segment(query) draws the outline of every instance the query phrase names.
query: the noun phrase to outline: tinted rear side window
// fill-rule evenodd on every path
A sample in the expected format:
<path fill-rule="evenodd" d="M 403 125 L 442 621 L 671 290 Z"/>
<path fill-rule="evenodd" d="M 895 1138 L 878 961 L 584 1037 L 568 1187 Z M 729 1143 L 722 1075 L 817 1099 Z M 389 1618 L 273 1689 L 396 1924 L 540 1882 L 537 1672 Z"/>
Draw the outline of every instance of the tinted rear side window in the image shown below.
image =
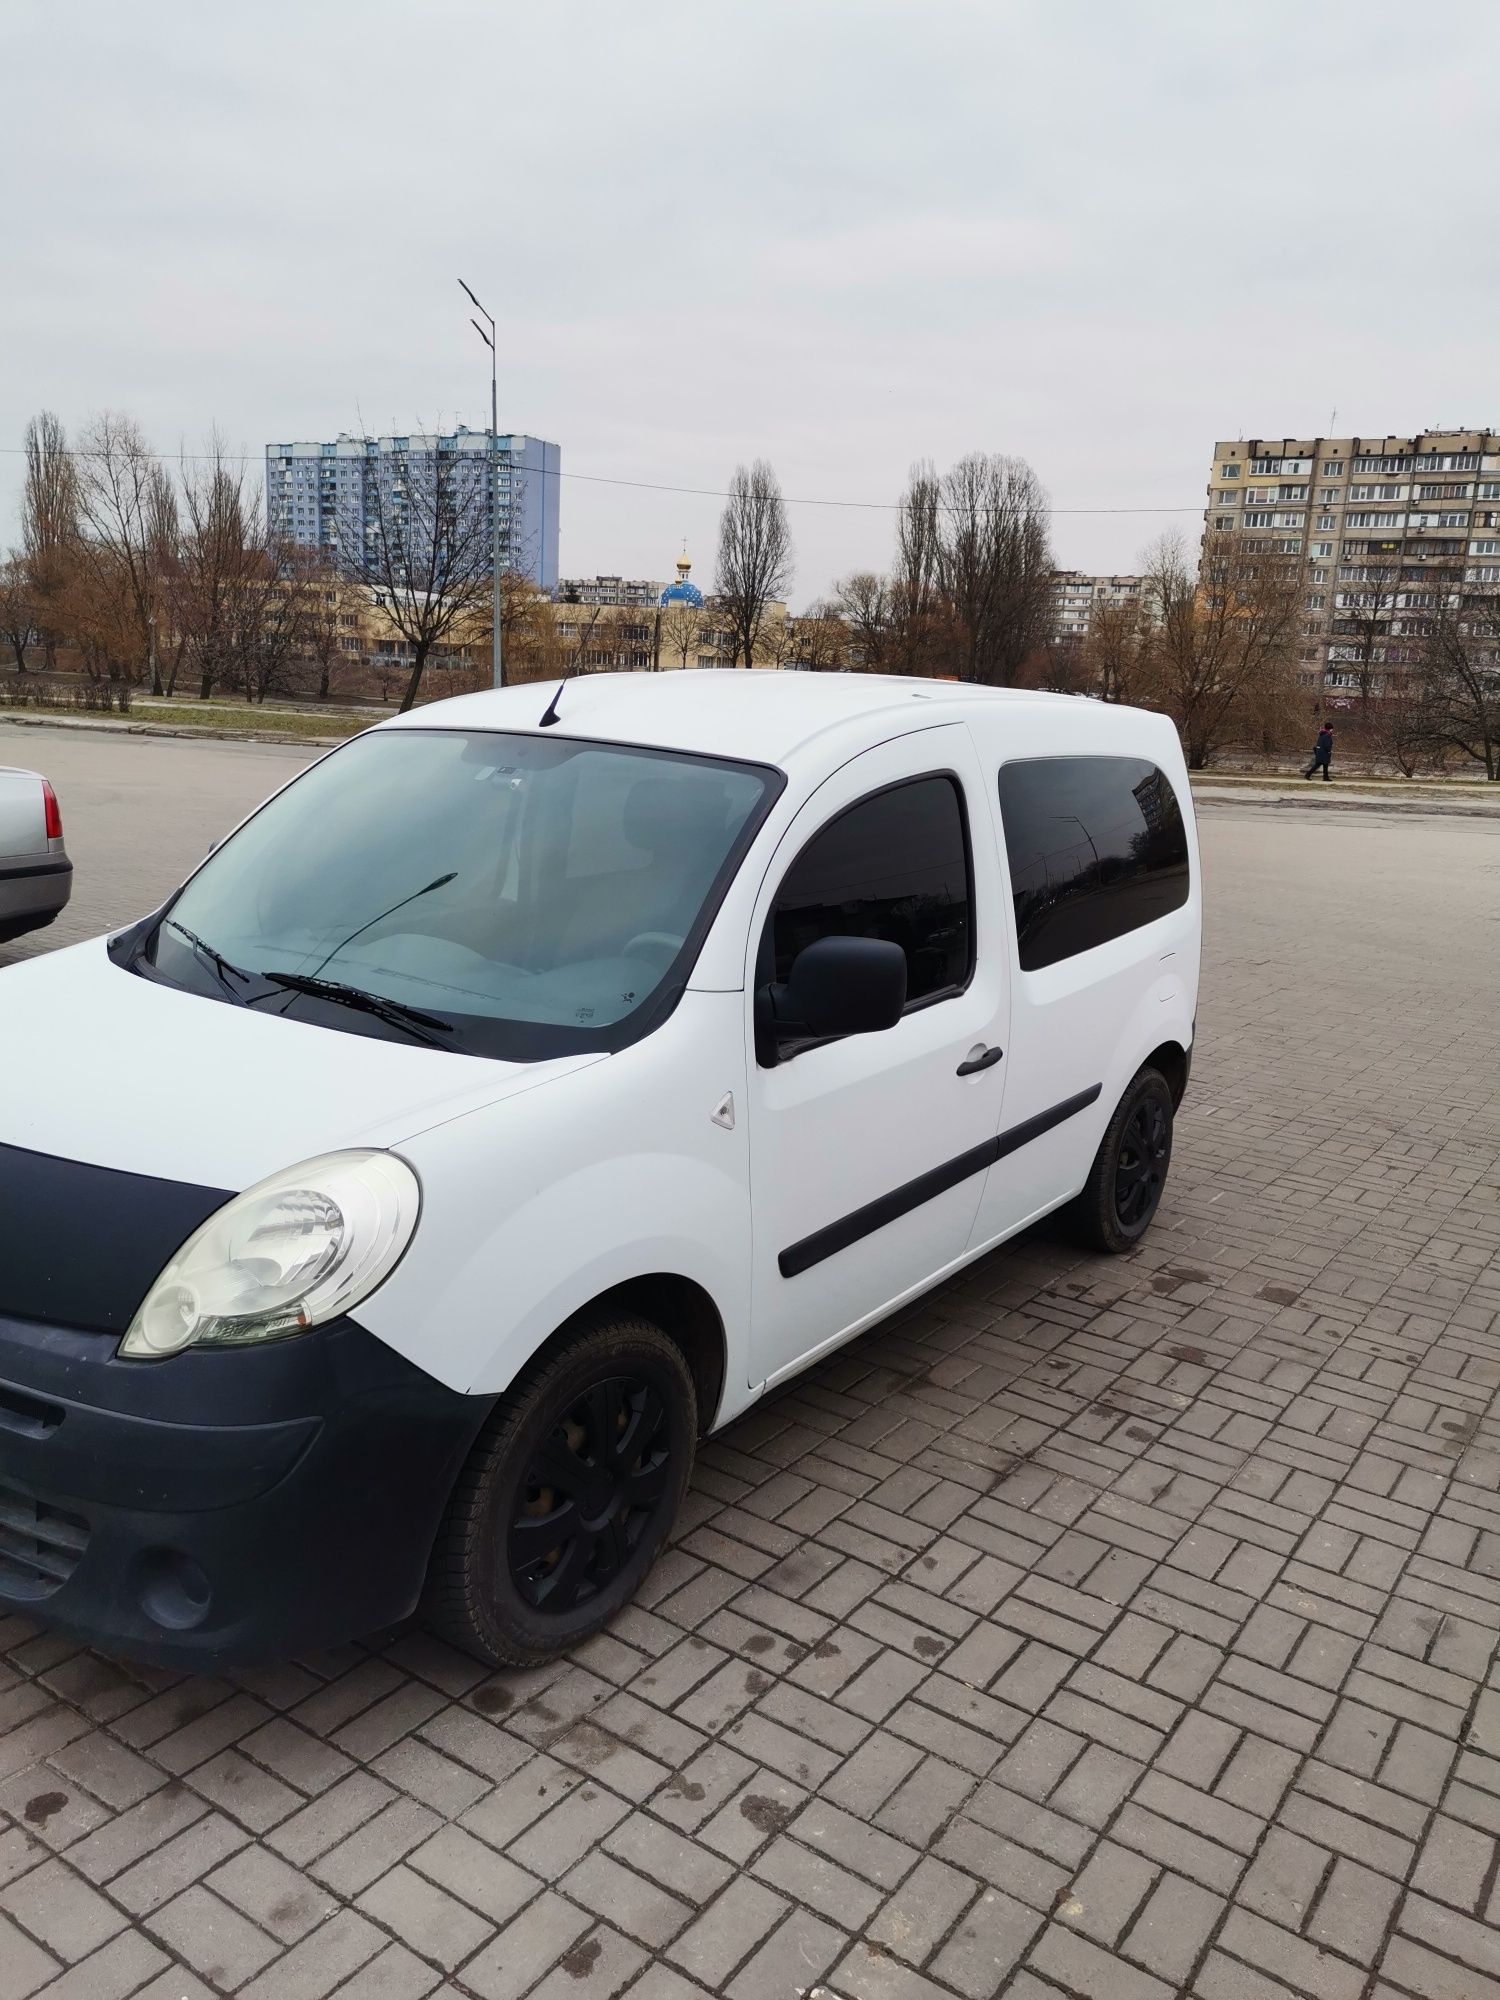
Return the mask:
<path fill-rule="evenodd" d="M 908 1004 L 966 984 L 972 963 L 972 924 L 967 841 L 960 792 L 952 778 L 937 776 L 903 783 L 873 795 L 843 812 L 811 840 L 790 868 L 777 895 L 772 918 L 775 979 L 785 981 L 798 951 L 828 935 L 882 938 L 902 945 L 908 964 Z"/>
<path fill-rule="evenodd" d="M 1034 971 L 1116 938 L 1181 907 L 1189 893 L 1189 854 L 1184 822 L 1170 780 L 1147 760 L 1109 757 L 1069 757 L 1018 761 L 1004 765 L 999 772 L 999 794 L 1014 897 L 1021 968 Z"/>

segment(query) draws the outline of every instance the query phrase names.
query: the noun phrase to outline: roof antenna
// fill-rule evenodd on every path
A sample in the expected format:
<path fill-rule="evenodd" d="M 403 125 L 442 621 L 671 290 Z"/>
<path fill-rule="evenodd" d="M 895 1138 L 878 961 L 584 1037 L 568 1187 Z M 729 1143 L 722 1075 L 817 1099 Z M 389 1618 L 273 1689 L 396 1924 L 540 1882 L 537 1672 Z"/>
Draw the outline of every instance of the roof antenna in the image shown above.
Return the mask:
<path fill-rule="evenodd" d="M 546 711 L 540 719 L 539 728 L 545 728 L 551 726 L 559 720 L 558 709 L 562 693 L 576 669 L 582 648 L 576 650 L 570 663 L 556 689 Z"/>

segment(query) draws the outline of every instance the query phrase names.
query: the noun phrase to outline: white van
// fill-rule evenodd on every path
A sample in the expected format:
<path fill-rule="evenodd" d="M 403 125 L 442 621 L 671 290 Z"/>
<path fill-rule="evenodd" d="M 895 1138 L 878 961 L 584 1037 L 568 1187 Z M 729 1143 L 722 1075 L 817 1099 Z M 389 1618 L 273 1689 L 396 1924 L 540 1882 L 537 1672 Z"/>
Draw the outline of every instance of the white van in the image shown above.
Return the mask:
<path fill-rule="evenodd" d="M 1095 1246 L 1128 1250 L 1157 1210 L 1192 1051 L 1201 922 L 1190 792 L 1174 728 L 1160 716 L 1078 699 L 911 680 L 721 672 L 602 677 L 453 699 L 384 724 L 327 755 L 249 817 L 162 908 L 119 934 L 5 970 L 0 988 L 0 1605 L 147 1662 L 207 1669 L 292 1654 L 424 1615 L 454 1642 L 494 1664 L 542 1659 L 599 1628 L 638 1586 L 671 1527 L 701 1434 L 1038 1217 L 1069 1202 Z"/>

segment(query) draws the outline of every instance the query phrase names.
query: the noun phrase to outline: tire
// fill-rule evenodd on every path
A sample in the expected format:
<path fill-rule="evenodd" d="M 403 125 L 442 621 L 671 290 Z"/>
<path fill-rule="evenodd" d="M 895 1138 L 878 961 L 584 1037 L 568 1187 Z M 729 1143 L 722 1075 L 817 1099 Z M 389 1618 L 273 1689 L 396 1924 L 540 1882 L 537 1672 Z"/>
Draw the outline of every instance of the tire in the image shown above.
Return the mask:
<path fill-rule="evenodd" d="M 691 1471 L 698 1430 L 694 1383 L 680 1348 L 655 1324 L 633 1316 L 610 1316 L 581 1323 L 538 1357 L 491 1413 L 460 1474 L 430 1560 L 424 1615 L 428 1626 L 460 1649 L 493 1666 L 524 1666 L 551 1659 L 601 1629 L 635 1594 L 674 1523 Z M 634 1461 L 607 1448 L 612 1435 L 642 1446 Z"/>
<path fill-rule="evenodd" d="M 1148 1067 L 1139 1071 L 1123 1095 L 1100 1144 L 1087 1181 L 1071 1210 L 1077 1233 L 1088 1247 L 1110 1254 L 1125 1254 L 1143 1237 L 1158 1209 L 1170 1165 L 1174 1109 L 1171 1089 L 1160 1072 Z"/>

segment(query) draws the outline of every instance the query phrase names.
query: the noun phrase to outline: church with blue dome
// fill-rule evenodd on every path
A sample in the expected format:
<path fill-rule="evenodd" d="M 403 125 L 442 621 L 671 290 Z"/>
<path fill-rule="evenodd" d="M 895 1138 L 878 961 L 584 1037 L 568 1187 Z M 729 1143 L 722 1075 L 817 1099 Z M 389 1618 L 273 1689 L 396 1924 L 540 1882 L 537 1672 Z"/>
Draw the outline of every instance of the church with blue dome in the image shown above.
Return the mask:
<path fill-rule="evenodd" d="M 685 552 L 676 560 L 677 579 L 660 593 L 659 604 L 662 609 L 680 605 L 695 610 L 703 608 L 704 600 L 701 591 L 689 581 L 691 562 Z"/>

